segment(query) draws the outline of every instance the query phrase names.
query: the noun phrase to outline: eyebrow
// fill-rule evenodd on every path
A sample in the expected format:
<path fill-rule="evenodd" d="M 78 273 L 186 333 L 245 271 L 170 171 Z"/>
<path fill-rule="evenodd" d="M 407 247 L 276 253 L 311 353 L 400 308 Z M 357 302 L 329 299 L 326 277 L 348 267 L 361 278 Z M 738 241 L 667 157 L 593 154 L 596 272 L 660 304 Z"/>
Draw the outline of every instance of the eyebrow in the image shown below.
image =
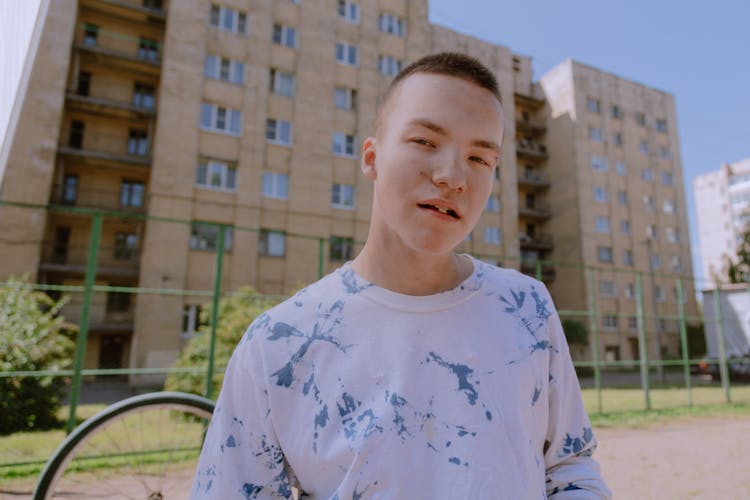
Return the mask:
<path fill-rule="evenodd" d="M 441 126 L 429 120 L 425 119 L 417 118 L 408 123 L 408 125 L 414 125 L 423 127 L 443 136 L 449 136 L 448 132 Z M 498 143 L 494 141 L 480 139 L 472 141 L 472 145 L 483 148 L 492 150 L 499 154 L 500 150 Z"/>

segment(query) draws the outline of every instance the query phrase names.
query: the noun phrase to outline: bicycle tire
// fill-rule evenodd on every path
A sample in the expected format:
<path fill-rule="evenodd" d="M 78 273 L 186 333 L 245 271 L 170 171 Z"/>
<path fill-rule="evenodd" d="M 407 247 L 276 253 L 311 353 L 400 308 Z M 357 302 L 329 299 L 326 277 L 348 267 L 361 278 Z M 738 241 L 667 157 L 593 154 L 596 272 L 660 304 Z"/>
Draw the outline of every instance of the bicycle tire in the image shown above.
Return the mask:
<path fill-rule="evenodd" d="M 99 436 L 103 436 L 107 430 L 122 424 L 127 428 L 126 419 L 130 416 L 139 415 L 142 421 L 144 415 L 154 415 L 158 416 L 160 411 L 165 412 L 171 420 L 171 412 L 175 412 L 179 415 L 188 415 L 198 419 L 198 422 L 185 419 L 175 425 L 187 422 L 190 430 L 188 439 L 193 439 L 200 425 L 204 431 L 214 409 L 214 401 L 191 394 L 175 392 L 157 392 L 127 398 L 106 408 L 79 425 L 58 447 L 46 464 L 38 481 L 33 496 L 33 500 L 47 500 L 54 497 L 59 484 L 71 462 L 76 459 L 76 455 L 81 452 Z M 143 452 L 137 451 L 120 454 L 128 459 L 128 454 L 134 458 L 140 453 L 165 453 L 165 449 Z M 161 492 L 154 492 L 145 497 L 157 499 L 164 498 Z M 62 496 L 82 498 L 81 492 L 73 494 L 69 492 Z M 195 444 L 199 452 L 204 432 L 200 432 L 200 442 Z M 170 449 L 166 452 L 183 451 Z M 80 458 L 90 459 L 93 457 L 89 456 Z M 144 429 L 138 429 L 141 434 Z"/>

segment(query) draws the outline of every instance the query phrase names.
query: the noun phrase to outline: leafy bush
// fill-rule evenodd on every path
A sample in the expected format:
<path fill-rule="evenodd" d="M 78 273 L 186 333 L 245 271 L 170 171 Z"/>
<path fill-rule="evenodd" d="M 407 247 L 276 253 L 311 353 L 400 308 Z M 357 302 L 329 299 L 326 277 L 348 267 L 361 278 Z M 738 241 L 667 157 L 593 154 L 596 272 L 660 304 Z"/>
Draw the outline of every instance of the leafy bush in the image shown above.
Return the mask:
<path fill-rule="evenodd" d="M 588 345 L 588 335 L 586 327 L 581 321 L 570 319 L 563 319 L 561 322 L 568 344 L 585 346 Z"/>
<path fill-rule="evenodd" d="M 237 293 L 220 300 L 216 333 L 215 352 L 215 372 L 213 378 L 214 394 L 218 394 L 223 380 L 223 372 L 235 347 L 252 321 L 263 312 L 280 302 L 280 298 L 260 295 L 251 287 L 242 287 Z M 172 368 L 207 367 L 209 354 L 211 305 L 201 308 L 200 321 L 202 325 L 195 336 L 190 340 Z M 206 377 L 204 373 L 189 373 L 169 373 L 165 383 L 165 390 L 187 392 L 201 395 L 205 394 L 205 383 Z"/>
<path fill-rule="evenodd" d="M 704 326 L 703 322 L 698 324 L 690 324 L 686 325 L 686 329 L 688 350 L 688 355 L 690 359 L 695 359 L 703 356 L 707 353 L 707 349 L 705 335 Z"/>
<path fill-rule="evenodd" d="M 74 346 L 71 335 L 78 327 L 68 323 L 59 313 L 67 298 L 56 301 L 45 294 L 29 288 L 24 279 L 10 278 L 6 284 L 0 288 L 0 371 L 26 371 L 61 370 L 69 367 Z M 61 424 L 56 415 L 65 381 L 62 377 L 41 377 L 23 376 L 0 379 L 0 435 L 35 429 L 49 429 Z"/>

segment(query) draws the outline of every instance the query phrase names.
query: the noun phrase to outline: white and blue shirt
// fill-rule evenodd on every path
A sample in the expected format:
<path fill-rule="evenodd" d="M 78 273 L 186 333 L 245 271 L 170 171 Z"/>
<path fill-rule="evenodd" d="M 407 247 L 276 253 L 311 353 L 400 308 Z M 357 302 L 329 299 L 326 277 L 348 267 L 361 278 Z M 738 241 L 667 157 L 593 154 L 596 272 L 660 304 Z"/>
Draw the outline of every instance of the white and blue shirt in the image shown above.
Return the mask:
<path fill-rule="evenodd" d="M 290 498 L 293 485 L 310 499 L 475 499 L 610 498 L 598 465 L 591 457 L 595 442 L 558 316 L 544 285 L 519 273 L 473 260 L 473 274 L 453 290 L 429 296 L 408 296 L 377 287 L 356 274 L 348 264 L 258 317 L 240 342 L 228 366 L 194 480 L 192 498 Z"/>

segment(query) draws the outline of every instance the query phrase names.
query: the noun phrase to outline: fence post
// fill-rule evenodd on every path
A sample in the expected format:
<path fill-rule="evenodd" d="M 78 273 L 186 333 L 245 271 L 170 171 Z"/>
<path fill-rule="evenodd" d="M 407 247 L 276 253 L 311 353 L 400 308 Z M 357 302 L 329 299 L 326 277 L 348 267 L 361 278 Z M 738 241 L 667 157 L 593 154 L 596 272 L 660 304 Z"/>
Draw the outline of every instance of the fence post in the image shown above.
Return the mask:
<path fill-rule="evenodd" d="M 538 281 L 542 281 L 543 280 L 542 271 L 542 265 L 538 257 L 535 263 L 535 276 Z"/>
<path fill-rule="evenodd" d="M 718 284 L 714 289 L 713 294 L 715 319 L 717 327 L 717 333 L 719 348 L 720 364 L 719 364 L 721 384 L 725 394 L 726 402 L 731 403 L 729 374 L 728 372 L 725 341 L 720 299 Z"/>
<path fill-rule="evenodd" d="M 212 301 L 211 318 L 211 324 L 206 382 L 206 391 L 205 396 L 210 399 L 213 399 L 213 376 L 215 368 L 215 349 L 219 302 L 221 293 L 222 272 L 225 242 L 225 233 L 228 226 L 220 223 L 218 233 L 216 249 L 217 255 Z"/>
<path fill-rule="evenodd" d="M 641 383 L 644 394 L 645 405 L 647 410 L 651 409 L 649 370 L 644 321 L 643 298 L 642 276 L 640 272 L 636 274 L 637 311 L 637 325 L 638 333 L 640 374 L 641 378 Z"/>
<path fill-rule="evenodd" d="M 321 279 L 324 275 L 324 238 L 319 238 L 318 243 L 318 279 Z"/>
<path fill-rule="evenodd" d="M 589 285 L 588 287 L 589 311 L 592 335 L 592 356 L 594 364 L 594 381 L 597 394 L 598 410 L 599 414 L 603 413 L 601 385 L 601 378 L 599 362 L 599 353 L 598 332 L 596 300 L 596 293 L 594 273 L 594 269 L 587 269 Z"/>
<path fill-rule="evenodd" d="M 94 214 L 92 219 L 91 232 L 89 242 L 83 299 L 79 329 L 76 342 L 76 349 L 74 365 L 74 371 L 71 389 L 69 408 L 69 417 L 66 425 L 66 429 L 69 434 L 76 426 L 76 411 L 80 396 L 82 377 L 81 372 L 83 368 L 88 336 L 90 311 L 97 267 L 99 245 L 101 237 L 102 219 L 102 214 Z"/>
<path fill-rule="evenodd" d="M 686 327 L 686 321 L 684 307 L 684 293 L 681 279 L 677 277 L 676 282 L 680 335 L 682 347 L 682 353 L 683 369 L 686 388 L 688 392 L 688 400 L 689 406 L 693 406 L 692 389 L 690 374 L 690 365 Z"/>

